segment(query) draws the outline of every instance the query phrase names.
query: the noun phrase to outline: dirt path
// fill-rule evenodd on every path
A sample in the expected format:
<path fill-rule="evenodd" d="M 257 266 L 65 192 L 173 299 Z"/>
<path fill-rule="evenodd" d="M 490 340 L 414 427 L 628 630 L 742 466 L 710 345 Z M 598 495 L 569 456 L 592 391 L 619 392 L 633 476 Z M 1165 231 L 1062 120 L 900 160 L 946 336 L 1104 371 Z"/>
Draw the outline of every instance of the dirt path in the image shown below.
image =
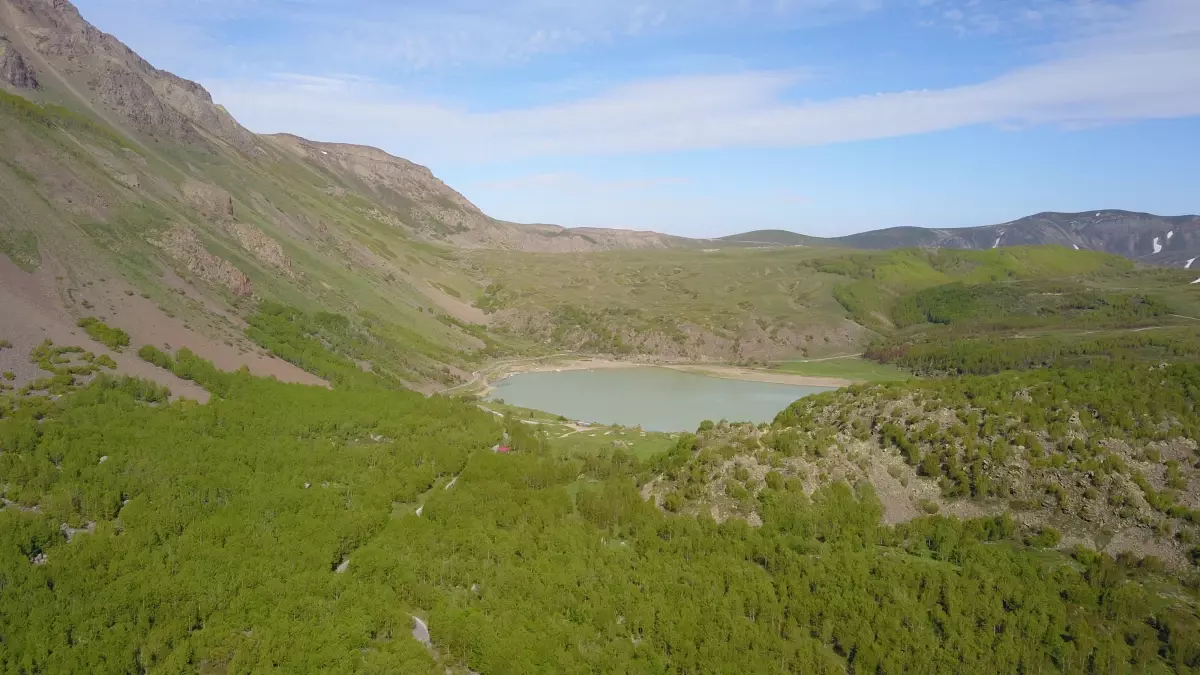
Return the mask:
<path fill-rule="evenodd" d="M 436 655 L 436 650 L 433 646 L 427 624 L 419 616 L 412 615 L 413 622 L 412 637 Z"/>

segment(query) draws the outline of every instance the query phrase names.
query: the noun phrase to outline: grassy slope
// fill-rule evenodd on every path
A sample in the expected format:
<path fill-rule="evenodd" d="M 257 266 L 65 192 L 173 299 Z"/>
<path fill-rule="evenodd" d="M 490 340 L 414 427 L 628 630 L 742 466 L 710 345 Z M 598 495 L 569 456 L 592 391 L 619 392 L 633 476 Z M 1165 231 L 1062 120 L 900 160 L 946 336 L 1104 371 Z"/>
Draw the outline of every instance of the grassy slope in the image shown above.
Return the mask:
<path fill-rule="evenodd" d="M 858 357 L 850 357 L 816 361 L 788 361 L 778 364 L 776 368 L 784 372 L 815 377 L 826 377 L 865 382 L 878 382 L 902 380 L 911 377 L 911 373 L 897 367 Z"/>
<path fill-rule="evenodd" d="M 199 326 L 212 326 L 211 340 L 240 339 L 207 310 L 171 291 L 163 272 L 172 269 L 227 313 L 244 314 L 253 306 L 188 273 L 149 242 L 177 222 L 189 222 L 207 249 L 249 275 L 257 296 L 307 309 L 340 312 L 357 321 L 370 316 L 389 325 L 395 348 L 409 355 L 405 380 L 414 383 L 455 380 L 442 366 L 467 366 L 463 357 L 485 346 L 472 332 L 444 318 L 444 310 L 423 292 L 430 282 L 472 297 L 478 289 L 456 263 L 454 252 L 411 239 L 406 231 L 370 215 L 373 205 L 349 192 L 338 198 L 328 193 L 330 187 L 352 187 L 345 179 L 309 166 L 285 153 L 269 148 L 267 156 L 253 160 L 228 149 L 156 144 L 149 150 L 86 115 L 61 107 L 36 105 L 14 95 L 0 93 L 0 155 L 0 217 L 6 225 L 0 236 L 0 249 L 29 270 L 37 266 L 44 252 L 72 274 L 61 282 L 68 287 L 116 275 L 134 285 L 164 311 Z M 237 221 L 257 228 L 280 244 L 297 274 L 290 277 L 263 262 L 234 239 L 223 225 L 180 198 L 176 189 L 186 176 L 230 191 Z M 131 188 L 118 183 L 119 176 L 137 176 L 140 184 Z"/>
<path fill-rule="evenodd" d="M 872 335 L 849 320 L 876 331 L 891 332 L 890 308 L 903 293 L 955 281 L 968 283 L 1024 279 L 1123 278 L 1133 265 L 1115 256 L 1048 246 L 981 251 L 897 251 L 870 253 L 804 248 L 697 251 L 616 252 L 551 256 L 513 253 L 472 253 L 470 258 L 489 282 L 479 306 L 497 313 L 500 324 L 533 333 L 559 347 L 610 353 L 649 353 L 667 357 L 714 357 L 731 361 L 748 359 L 778 361 L 843 353 L 866 344 Z"/>

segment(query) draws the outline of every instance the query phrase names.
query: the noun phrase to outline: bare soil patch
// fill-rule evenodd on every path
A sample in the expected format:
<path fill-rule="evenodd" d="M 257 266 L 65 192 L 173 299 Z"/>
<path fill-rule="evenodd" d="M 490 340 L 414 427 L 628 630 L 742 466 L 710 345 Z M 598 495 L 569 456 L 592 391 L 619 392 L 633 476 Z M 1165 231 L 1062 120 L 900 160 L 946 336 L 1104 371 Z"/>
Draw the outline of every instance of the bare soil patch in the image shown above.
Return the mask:
<path fill-rule="evenodd" d="M 141 360 L 127 350 L 123 353 L 118 353 L 91 339 L 55 301 L 54 281 L 45 264 L 33 275 L 18 269 L 7 257 L 0 256 L 0 339 L 7 339 L 12 346 L 0 351 L 0 371 L 12 371 L 16 377 L 9 383 L 17 386 L 50 375 L 29 362 L 29 353 L 47 338 L 56 344 L 82 347 L 98 355 L 107 354 L 117 363 L 119 372 L 151 380 L 169 387 L 174 398 L 183 397 L 202 402 L 208 402 L 209 393 L 197 385 Z"/>
<path fill-rule="evenodd" d="M 433 285 L 426 285 L 421 291 L 449 316 L 469 324 L 488 325 L 490 321 L 490 317 L 480 309 L 458 298 L 453 297 Z"/>

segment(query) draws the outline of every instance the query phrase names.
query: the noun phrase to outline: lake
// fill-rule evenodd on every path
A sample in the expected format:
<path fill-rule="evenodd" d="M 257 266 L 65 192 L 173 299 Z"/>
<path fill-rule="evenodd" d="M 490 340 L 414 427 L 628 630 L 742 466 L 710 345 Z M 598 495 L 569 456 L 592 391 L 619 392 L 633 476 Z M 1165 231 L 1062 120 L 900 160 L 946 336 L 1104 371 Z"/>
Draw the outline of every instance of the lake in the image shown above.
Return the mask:
<path fill-rule="evenodd" d="M 657 367 L 633 367 L 627 368 L 524 373 L 511 376 L 496 383 L 487 398 L 491 400 L 501 399 L 508 404 L 550 412 L 574 420 L 610 425 L 637 426 L 654 431 L 694 431 L 702 420 L 770 422 L 776 414 L 801 397 L 830 390 L 829 388 L 723 379 Z"/>

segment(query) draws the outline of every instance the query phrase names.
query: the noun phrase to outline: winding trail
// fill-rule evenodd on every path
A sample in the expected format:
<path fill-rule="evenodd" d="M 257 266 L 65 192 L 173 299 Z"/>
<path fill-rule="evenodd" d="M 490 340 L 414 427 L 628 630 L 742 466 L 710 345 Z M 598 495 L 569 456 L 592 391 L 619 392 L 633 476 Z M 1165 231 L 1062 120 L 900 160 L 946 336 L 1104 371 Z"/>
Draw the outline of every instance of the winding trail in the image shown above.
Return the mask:
<path fill-rule="evenodd" d="M 415 639 L 436 655 L 436 648 L 433 646 L 427 624 L 418 616 L 412 614 L 413 626 L 411 633 L 414 639 Z"/>

